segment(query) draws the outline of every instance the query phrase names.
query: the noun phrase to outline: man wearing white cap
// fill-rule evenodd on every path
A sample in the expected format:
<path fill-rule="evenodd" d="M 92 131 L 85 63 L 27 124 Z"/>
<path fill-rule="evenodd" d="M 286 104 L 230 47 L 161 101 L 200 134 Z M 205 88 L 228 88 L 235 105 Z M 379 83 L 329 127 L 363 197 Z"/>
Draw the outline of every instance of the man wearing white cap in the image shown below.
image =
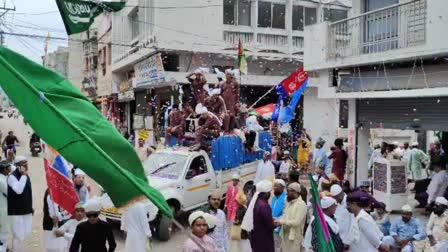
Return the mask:
<path fill-rule="evenodd" d="M 445 240 L 448 240 L 448 232 L 446 232 L 444 227 L 445 223 L 448 219 L 448 210 L 447 212 L 448 204 L 448 200 L 443 197 L 437 197 L 435 201 L 435 208 L 433 212 L 430 217 L 426 226 L 426 233 L 428 236 L 430 242 L 434 242 L 438 243 Z"/>
<path fill-rule="evenodd" d="M 321 200 L 321 207 L 323 211 L 325 220 L 327 224 L 331 238 L 335 247 L 336 252 L 342 252 L 344 249 L 344 245 L 340 237 L 339 232 L 340 234 L 340 229 L 338 225 L 335 220 L 334 216 L 337 208 L 337 204 L 336 200 L 330 197 L 324 196 Z M 314 251 L 318 251 L 317 244 L 314 243 L 318 241 L 315 239 L 316 225 L 315 227 L 314 216 L 310 222 L 304 238 L 303 245 L 306 251 L 310 250 Z"/>
<path fill-rule="evenodd" d="M 292 183 L 288 185 L 287 193 L 288 193 L 287 199 L 288 201 L 282 217 L 274 221 L 275 226 L 282 226 L 281 230 L 280 235 L 282 242 L 282 251 L 294 251 L 301 252 L 302 250 L 303 231 L 304 229 L 306 219 L 307 209 L 306 203 L 302 200 L 300 196 L 301 188 L 300 184 L 296 183 Z"/>
<path fill-rule="evenodd" d="M 350 213 L 347 208 L 347 195 L 343 192 L 342 187 L 337 184 L 331 186 L 330 191 L 331 195 L 337 202 L 337 208 L 335 214 L 335 218 L 340 230 L 339 234 L 343 242 L 348 249 L 351 243 L 356 242 L 359 238 L 359 231 L 356 222 L 354 214 Z"/>
<path fill-rule="evenodd" d="M 414 247 L 415 242 L 424 240 L 426 238 L 426 234 L 424 229 L 419 220 L 411 216 L 413 215 L 412 211 L 413 211 L 412 207 L 408 205 L 404 205 L 401 210 L 402 210 L 402 214 L 401 218 L 396 219 L 392 224 L 390 230 L 390 236 L 383 237 L 383 244 L 390 246 L 392 248 L 396 248 L 401 249 L 402 252 L 412 252 Z"/>
<path fill-rule="evenodd" d="M 260 160 L 259 164 L 258 165 L 255 177 L 255 183 L 262 182 L 260 181 L 266 180 L 273 181 L 275 178 L 275 168 L 270 159 L 270 152 L 265 151 L 263 156 L 263 160 Z"/>
<path fill-rule="evenodd" d="M 227 220 L 232 222 L 235 220 L 236 214 L 238 208 L 238 204 L 236 200 L 236 198 L 240 189 L 239 182 L 241 177 L 237 174 L 233 174 L 232 177 L 232 181 L 229 185 L 227 189 L 225 203 L 224 208 L 227 215 Z"/>
<path fill-rule="evenodd" d="M 73 168 L 74 170 L 74 176 L 73 178 L 75 190 L 77 194 L 80 201 L 84 203 L 88 201 L 90 197 L 89 194 L 88 188 L 85 185 L 85 174 L 81 169 L 77 168 Z"/>
<path fill-rule="evenodd" d="M 106 222 L 99 219 L 99 216 L 101 208 L 101 204 L 96 200 L 88 200 L 85 205 L 85 210 L 88 220 L 79 224 L 78 225 L 75 232 L 70 248 L 69 252 L 79 252 L 106 251 L 111 252 L 115 251 L 116 244 L 112 228 L 112 226 Z M 109 246 L 110 247 L 106 248 L 106 240 Z"/>
<path fill-rule="evenodd" d="M 184 243 L 183 247 L 182 252 L 200 252 L 207 251 L 214 252 L 218 251 L 215 242 L 212 238 L 207 235 L 208 227 L 207 218 L 210 222 L 209 216 L 202 211 L 197 211 L 192 213 L 191 213 L 188 219 L 190 227 L 192 232 L 189 239 Z"/>
<path fill-rule="evenodd" d="M 273 192 L 274 194 L 271 199 L 271 202 L 272 216 L 274 219 L 281 218 L 283 215 L 285 206 L 287 202 L 286 200 L 287 194 L 285 190 L 286 186 L 285 180 L 281 179 L 276 179 L 274 182 Z M 277 252 L 281 251 L 281 240 L 280 235 L 281 227 L 277 227 L 274 231 L 275 252 L 276 251 Z"/>
<path fill-rule="evenodd" d="M 65 223 L 58 229 L 54 231 L 55 236 L 58 237 L 63 237 L 66 241 L 67 247 L 65 251 L 69 251 L 70 246 L 78 224 L 85 220 L 85 213 L 84 204 L 80 202 L 79 203 L 75 205 L 75 218 L 69 220 Z"/>
<path fill-rule="evenodd" d="M 27 158 L 23 156 L 17 156 L 15 160 L 16 169 L 8 178 L 8 214 L 11 219 L 12 223 L 13 248 L 12 251 L 22 251 L 25 238 L 32 232 L 32 215 L 34 211 L 33 206 L 31 178 L 28 175 L 28 165 Z"/>
<path fill-rule="evenodd" d="M 252 198 L 242 222 L 241 228 L 250 233 L 250 241 L 253 252 L 274 252 L 275 248 L 273 235 L 273 231 L 275 227 L 272 216 L 272 212 L 268 202 L 272 188 L 272 183 L 267 180 L 262 180 L 256 184 L 256 192 Z"/>
<path fill-rule="evenodd" d="M 419 145 L 418 142 L 414 142 L 413 144 L 412 142 L 411 148 L 412 148 L 408 166 L 410 170 L 412 180 L 420 180 L 426 178 L 426 167 L 428 166 L 429 162 L 429 158 L 423 151 L 418 148 Z"/>

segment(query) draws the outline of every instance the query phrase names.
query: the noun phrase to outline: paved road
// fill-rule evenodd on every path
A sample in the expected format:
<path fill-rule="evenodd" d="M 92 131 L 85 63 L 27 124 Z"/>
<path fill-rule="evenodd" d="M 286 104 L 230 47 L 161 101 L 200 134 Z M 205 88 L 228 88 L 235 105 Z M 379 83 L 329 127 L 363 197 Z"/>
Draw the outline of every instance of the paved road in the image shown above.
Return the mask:
<path fill-rule="evenodd" d="M 33 193 L 33 204 L 35 211 L 33 219 L 33 228 L 32 235 L 25 241 L 27 252 L 41 252 L 45 251 L 43 241 L 42 218 L 43 220 L 43 199 L 46 188 L 46 183 L 42 157 L 31 157 L 28 147 L 29 139 L 33 131 L 30 127 L 24 125 L 22 119 L 8 119 L 5 115 L 4 119 L 0 119 L 0 129 L 4 137 L 8 131 L 13 130 L 21 143 L 23 143 L 17 149 L 18 155 L 26 155 L 29 159 L 29 173 L 31 177 Z M 174 234 L 172 239 L 168 242 L 153 241 L 153 251 L 173 252 L 177 251 L 181 251 L 181 247 L 187 236 L 185 232 L 181 232 Z M 115 235 L 118 245 L 117 251 L 124 251 L 125 234 L 118 230 L 119 228 L 115 226 Z M 95 187 L 94 182 L 90 180 L 90 186 Z"/>

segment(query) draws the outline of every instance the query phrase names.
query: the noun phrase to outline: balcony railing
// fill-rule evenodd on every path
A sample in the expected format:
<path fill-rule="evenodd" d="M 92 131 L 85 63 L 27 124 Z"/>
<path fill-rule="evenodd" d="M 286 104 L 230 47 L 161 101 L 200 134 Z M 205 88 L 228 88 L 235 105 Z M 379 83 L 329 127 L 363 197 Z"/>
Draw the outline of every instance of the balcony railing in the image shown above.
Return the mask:
<path fill-rule="evenodd" d="M 257 49 L 266 50 L 275 50 L 284 52 L 288 52 L 288 44 L 289 46 L 288 36 L 281 34 L 277 34 L 258 32 L 255 37 L 253 32 L 239 31 L 223 31 L 223 40 L 229 44 L 233 45 L 237 45 L 240 39 L 245 46 L 253 47 Z M 301 49 L 303 48 L 303 37 L 293 36 L 291 45 L 294 50 Z"/>
<path fill-rule="evenodd" d="M 409 2 L 392 5 L 381 9 L 369 12 L 330 24 L 329 31 L 329 57 L 332 58 L 357 56 L 365 54 L 370 54 L 405 48 L 426 43 L 426 31 L 427 9 L 426 0 L 414 0 Z"/>

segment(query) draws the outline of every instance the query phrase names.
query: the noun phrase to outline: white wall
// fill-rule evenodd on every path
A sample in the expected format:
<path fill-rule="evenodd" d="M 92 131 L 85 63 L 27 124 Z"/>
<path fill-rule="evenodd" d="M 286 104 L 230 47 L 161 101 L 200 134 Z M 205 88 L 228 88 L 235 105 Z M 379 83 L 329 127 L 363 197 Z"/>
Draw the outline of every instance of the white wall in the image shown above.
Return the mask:
<path fill-rule="evenodd" d="M 305 58 L 305 67 L 308 71 L 313 70 L 359 65 L 371 64 L 381 62 L 393 62 L 405 60 L 412 60 L 416 57 L 428 58 L 429 57 L 435 57 L 439 55 L 446 55 L 448 52 L 448 48 L 445 41 L 448 41 L 448 33 L 446 33 L 448 16 L 448 5 L 446 0 L 426 0 L 427 7 L 426 12 L 426 43 L 416 46 L 412 46 L 380 53 L 365 54 L 357 56 L 347 57 L 340 57 L 336 59 L 327 57 L 328 41 L 332 38 L 327 36 L 328 32 L 328 24 L 324 23 L 314 25 L 305 28 L 305 48 L 304 52 Z M 353 6 L 352 13 L 359 13 L 360 9 L 362 5 L 357 1 L 353 1 Z"/>
<path fill-rule="evenodd" d="M 304 94 L 304 114 L 303 118 L 304 122 L 304 127 L 310 135 L 314 143 L 317 138 L 321 137 L 326 140 L 325 149 L 328 151 L 333 144 L 339 133 L 338 127 L 339 121 L 339 103 L 337 100 L 325 99 L 317 99 L 317 87 L 308 87 Z"/>
<path fill-rule="evenodd" d="M 83 73 L 84 68 L 83 61 L 83 56 L 82 43 L 78 41 L 82 38 L 82 34 L 76 34 L 70 36 L 70 40 L 68 42 L 69 51 L 68 68 L 68 79 L 73 85 L 79 89 L 83 88 L 82 87 Z"/>

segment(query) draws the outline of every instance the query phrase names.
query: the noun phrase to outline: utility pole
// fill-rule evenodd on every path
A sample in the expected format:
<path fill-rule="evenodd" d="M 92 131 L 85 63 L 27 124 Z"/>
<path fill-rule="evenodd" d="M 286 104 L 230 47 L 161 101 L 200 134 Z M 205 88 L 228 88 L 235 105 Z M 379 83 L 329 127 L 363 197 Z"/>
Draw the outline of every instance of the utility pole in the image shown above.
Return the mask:
<path fill-rule="evenodd" d="M 10 8 L 6 7 L 6 1 L 4 1 L 3 7 L 0 7 L 0 19 L 7 13 L 10 11 L 14 11 L 16 10 L 15 6 L 12 8 Z M 0 46 L 3 46 L 4 44 L 4 34 L 3 30 L 1 26 L 2 24 L 1 19 L 0 22 Z"/>

